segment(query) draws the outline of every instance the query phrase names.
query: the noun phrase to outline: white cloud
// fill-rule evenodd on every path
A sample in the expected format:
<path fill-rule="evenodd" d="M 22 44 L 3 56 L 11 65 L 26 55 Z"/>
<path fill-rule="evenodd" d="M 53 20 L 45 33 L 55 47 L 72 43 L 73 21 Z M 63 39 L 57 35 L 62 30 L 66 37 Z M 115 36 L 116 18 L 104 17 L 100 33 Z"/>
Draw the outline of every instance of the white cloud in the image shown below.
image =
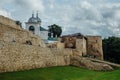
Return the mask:
<path fill-rule="evenodd" d="M 40 10 L 38 11 L 43 12 L 44 11 L 44 7 L 42 1 L 43 0 L 15 0 L 15 5 L 20 9 L 25 10 L 26 8 L 26 12 L 28 10 L 37 10 L 35 11 Z"/>
<path fill-rule="evenodd" d="M 12 18 L 10 12 L 9 12 L 4 9 L 1 9 L 0 7 L 0 15 L 2 15 L 6 17 Z"/>
<path fill-rule="evenodd" d="M 78 32 L 80 32 L 86 35 L 90 35 L 88 34 L 95 35 L 101 35 L 104 37 L 110 36 L 111 35 L 120 36 L 120 1 L 118 0 L 113 0 L 115 1 L 109 0 L 11 0 L 7 1 L 3 0 L 5 1 L 1 1 L 0 6 L 3 10 L 0 9 L 0 14 L 10 16 L 8 15 L 12 15 L 15 19 L 21 20 L 23 22 L 27 21 L 29 17 L 30 17 L 33 10 L 37 10 L 39 11 L 39 15 L 42 20 L 42 26 L 43 26 L 47 27 L 48 25 L 55 24 L 62 26 L 63 32 L 63 34 L 68 34 Z M 6 8 L 6 10 L 3 9 Z M 12 13 L 7 13 L 10 12 Z"/>

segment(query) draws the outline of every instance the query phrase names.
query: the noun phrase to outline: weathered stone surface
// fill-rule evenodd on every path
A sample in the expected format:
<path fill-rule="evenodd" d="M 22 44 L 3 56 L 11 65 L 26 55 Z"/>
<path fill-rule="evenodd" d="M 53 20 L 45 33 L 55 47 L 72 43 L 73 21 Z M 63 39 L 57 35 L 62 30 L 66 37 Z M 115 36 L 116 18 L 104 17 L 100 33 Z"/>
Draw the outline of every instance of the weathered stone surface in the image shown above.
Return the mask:
<path fill-rule="evenodd" d="M 15 21 L 7 17 L 5 17 L 1 15 L 0 16 L 0 23 L 2 23 L 4 25 L 9 26 L 16 29 L 21 29 L 19 25 L 17 25 Z"/>
<path fill-rule="evenodd" d="M 86 52 L 85 47 L 83 48 L 85 49 L 81 48 L 86 45 L 86 42 L 83 45 L 83 43 L 85 40 L 82 39 L 77 41 L 83 42 L 82 43 L 77 44 L 77 49 L 71 50 L 73 49 L 64 49 L 64 44 L 62 43 L 58 44 L 60 48 L 47 48 L 42 39 L 37 36 L 36 36 L 30 32 L 26 31 L 27 30 L 21 29 L 18 25 L 17 26 L 13 20 L 5 18 L 0 16 L 0 72 L 9 72 L 14 71 L 25 70 L 29 69 L 46 67 L 57 66 L 61 66 L 72 65 L 80 67 L 83 67 L 92 70 L 112 70 L 112 66 L 111 68 L 109 65 L 101 63 L 93 62 L 90 60 L 85 59 L 87 58 L 78 57 L 81 56 Z M 96 40 L 102 40 L 95 37 L 88 37 L 88 41 L 90 41 L 87 45 L 92 45 L 90 44 L 97 45 L 94 47 L 98 48 L 95 50 L 98 50 L 101 45 L 102 44 L 100 43 L 96 43 Z M 89 53 L 91 50 L 91 55 L 92 53 L 91 48 L 90 50 L 89 48 Z M 73 43 L 76 45 L 76 43 L 72 42 Z M 57 45 L 56 43 L 55 46 Z M 100 44 L 100 46 L 98 45 L 99 44 Z M 100 50 L 101 52 L 101 47 Z M 26 42 L 27 40 L 27 44 Z M 30 41 L 30 45 L 29 43 Z M 80 50 L 79 48 L 80 46 Z M 102 55 L 102 52 L 101 53 Z"/>
<path fill-rule="evenodd" d="M 41 40 L 41 38 L 37 36 L 36 36 L 31 32 L 25 30 L 20 27 L 20 25 L 18 25 L 17 26 L 16 21 L 13 20 L 6 17 L 0 15 L 0 41 L 9 42 L 15 42 L 25 44 L 27 40 L 28 42 L 29 40 L 32 44 L 33 45 L 37 45 L 42 47 L 46 47 L 46 46 L 43 40 Z"/>
<path fill-rule="evenodd" d="M 80 53 L 82 56 L 87 55 L 87 51 L 86 40 L 85 38 L 79 38 L 81 39 L 77 39 L 76 42 L 76 49 L 82 53 Z"/>
<path fill-rule="evenodd" d="M 88 59 L 78 56 L 75 55 L 71 56 L 71 62 L 70 60 L 71 65 L 75 65 L 74 66 L 86 68 L 92 70 L 101 70 L 102 71 L 113 70 L 113 68 L 109 65 L 103 63 L 93 62 L 90 60 L 86 60 Z"/>
<path fill-rule="evenodd" d="M 17 43 L 13 42 L 14 43 L 6 43 L 0 44 L 1 48 L 0 46 L 0 72 L 5 72 L 14 71 L 23 70 L 37 68 L 47 67 L 54 66 L 62 66 L 69 65 L 70 63 L 70 55 L 72 55 L 72 51 L 67 49 L 53 49 L 45 48 L 37 46 L 22 44 Z"/>
<path fill-rule="evenodd" d="M 46 47 L 45 43 L 44 43 L 42 39 L 41 41 L 41 38 L 37 36 L 36 36 L 30 32 L 23 29 L 18 29 L 8 26 L 4 25 L 0 23 L 0 41 L 9 42 L 13 42 L 14 41 L 18 43 L 25 44 L 27 40 L 28 41 L 31 41 L 32 43 L 32 45 L 37 45 L 42 47 Z"/>
<path fill-rule="evenodd" d="M 112 66 L 111 68 L 109 65 L 101 63 L 93 62 L 89 60 L 88 60 L 85 58 L 79 57 L 79 55 L 77 55 L 70 49 L 63 49 L 51 48 L 53 49 L 45 48 L 37 46 L 22 44 L 13 42 L 11 43 L 4 43 L 0 42 L 3 44 L 0 44 L 1 48 L 0 46 L 0 72 L 7 72 L 23 70 L 37 68 L 47 67 L 56 66 L 62 66 L 71 65 L 69 64 L 76 66 L 86 68 L 92 70 L 112 70 Z"/>
<path fill-rule="evenodd" d="M 55 47 L 60 48 L 66 48 L 77 49 L 75 50 L 79 51 L 79 56 L 81 53 L 81 56 L 89 56 L 93 58 L 103 60 L 103 56 L 102 45 L 102 40 L 101 36 L 82 36 L 84 35 L 80 36 L 82 35 L 77 36 L 69 35 L 65 35 L 67 36 L 62 36 L 59 40 L 57 44 L 59 44 Z"/>
<path fill-rule="evenodd" d="M 103 55 L 102 44 L 102 40 L 101 36 L 86 36 L 87 40 L 87 49 L 88 55 L 89 55 L 94 58 L 96 58 L 102 60 L 103 60 Z"/>

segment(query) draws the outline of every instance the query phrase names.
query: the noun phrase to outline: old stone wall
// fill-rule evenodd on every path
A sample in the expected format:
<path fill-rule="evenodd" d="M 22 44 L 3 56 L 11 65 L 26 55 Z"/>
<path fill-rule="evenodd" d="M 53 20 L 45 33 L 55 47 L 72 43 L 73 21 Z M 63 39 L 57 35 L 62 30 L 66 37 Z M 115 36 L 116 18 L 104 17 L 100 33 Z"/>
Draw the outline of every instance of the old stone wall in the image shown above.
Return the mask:
<path fill-rule="evenodd" d="M 36 36 L 32 33 L 28 31 L 22 29 L 18 29 L 10 26 L 9 25 L 5 25 L 1 23 L 0 24 L 0 40 L 2 41 L 9 42 L 16 41 L 14 42 L 25 44 L 27 40 L 28 41 L 31 41 L 32 43 L 32 45 L 36 45 L 44 47 L 46 47 L 45 43 L 43 42 L 44 41 L 39 38 L 41 37 Z"/>
<path fill-rule="evenodd" d="M 41 41 L 41 38 L 37 36 L 36 36 L 32 33 L 21 28 L 19 27 L 21 26 L 17 25 L 15 21 L 6 17 L 0 15 L 0 41 L 10 42 L 14 41 L 18 43 L 26 43 L 26 41 L 29 41 L 33 44 L 31 45 L 36 45 L 44 47 L 46 47 L 45 43 L 44 43 L 42 39 Z"/>
<path fill-rule="evenodd" d="M 86 65 L 83 67 L 87 66 L 86 68 L 90 69 L 89 68 L 86 63 L 90 63 L 90 66 L 91 64 L 93 68 L 96 67 L 93 63 L 91 63 L 85 59 L 82 58 L 81 55 L 86 53 L 86 52 L 91 55 L 95 55 L 97 57 L 101 59 L 103 59 L 102 48 L 102 41 L 101 37 L 95 36 L 87 36 L 87 41 L 84 39 L 77 39 L 73 37 L 73 38 L 68 37 L 65 43 L 55 43 L 55 45 L 53 45 L 53 48 L 47 48 L 45 44 L 41 38 L 37 36 L 30 32 L 20 28 L 19 26 L 15 24 L 15 22 L 2 16 L 0 16 L 0 72 L 7 72 L 23 70 L 38 68 L 56 66 L 60 66 L 71 65 L 71 64 L 76 66 Z M 99 66 L 103 67 L 98 70 L 100 70 L 104 69 L 104 66 L 99 65 Z M 30 44 L 26 44 L 30 41 L 32 43 Z M 55 47 L 58 46 L 60 47 Z M 2 19 L 4 20 L 1 20 Z M 26 42 L 27 40 L 27 43 Z M 64 48 L 65 47 L 67 48 Z M 72 48 L 74 49 L 71 49 Z M 74 57 L 75 56 L 77 57 Z M 90 68 L 91 70 L 91 67 Z"/>
<path fill-rule="evenodd" d="M 60 42 L 57 42 L 57 48 L 60 49 L 64 49 L 65 48 L 65 44 Z"/>
<path fill-rule="evenodd" d="M 38 36 L 35 36 L 33 33 L 20 28 L 18 25 L 16 25 L 14 21 L 10 19 L 6 18 L 2 16 L 0 16 L 0 49 L 0 72 L 7 72 L 23 70 L 37 68 L 45 67 L 56 66 L 69 65 L 70 63 L 70 55 L 72 54 L 72 50 L 64 49 L 50 48 L 52 49 L 46 48 L 46 46 L 42 39 Z M 32 44 L 28 44 L 29 40 Z M 27 40 L 27 44 L 26 42 Z"/>
<path fill-rule="evenodd" d="M 73 49 L 74 53 L 79 55 L 82 56 L 86 55 L 87 53 L 86 40 L 84 37 L 80 38 L 70 37 L 66 37 L 65 39 L 64 37 L 64 42 L 62 42 L 62 39 L 59 39 L 58 43 L 57 41 L 57 48 L 60 49 L 65 49 L 66 45 L 67 45 L 68 48 L 71 43 L 73 44 L 71 46 L 76 46 L 72 48 L 70 47 L 70 49 Z"/>
<path fill-rule="evenodd" d="M 60 66 L 69 65 L 70 63 L 70 55 L 72 55 L 72 50 L 66 49 L 50 49 L 36 46 L 23 44 L 16 43 L 12 42 L 13 43 L 0 42 L 0 72 L 8 72 L 15 71 L 24 70 L 36 68 L 48 67 L 53 66 Z"/>
<path fill-rule="evenodd" d="M 87 54 L 86 42 L 85 38 L 80 38 L 82 39 L 77 39 L 76 42 L 76 48 L 79 52 L 80 55 L 83 56 Z"/>
<path fill-rule="evenodd" d="M 16 71 L 27 70 L 31 69 L 40 68 L 56 66 L 61 66 L 72 65 L 85 68 L 92 70 L 112 70 L 114 69 L 110 66 L 106 64 L 94 62 L 91 61 L 86 59 L 86 58 L 81 57 L 77 54 L 74 53 L 75 51 L 71 49 L 64 49 L 50 48 L 52 49 L 48 48 L 45 48 L 34 45 L 29 45 L 23 44 L 12 42 L 7 43 L 2 41 L 0 41 L 0 73 L 5 72 L 11 72 Z"/>
<path fill-rule="evenodd" d="M 73 49 L 71 48 L 75 49 L 76 47 L 76 37 L 73 37 L 69 36 L 64 38 L 65 39 L 64 44 L 65 44 L 65 48 L 69 48 Z"/>
<path fill-rule="evenodd" d="M 20 29 L 20 26 L 16 24 L 17 23 L 13 20 L 8 18 L 1 15 L 0 16 L 0 23 L 3 23 L 1 24 L 5 25 L 18 29 Z"/>
<path fill-rule="evenodd" d="M 101 59 L 103 60 L 103 56 L 102 45 L 102 40 L 101 36 L 86 36 L 87 40 L 87 54 L 88 54 L 94 58 Z"/>
<path fill-rule="evenodd" d="M 65 45 L 63 41 L 62 43 L 62 38 L 58 38 L 58 41 L 56 43 L 56 47 L 59 49 L 65 49 Z"/>

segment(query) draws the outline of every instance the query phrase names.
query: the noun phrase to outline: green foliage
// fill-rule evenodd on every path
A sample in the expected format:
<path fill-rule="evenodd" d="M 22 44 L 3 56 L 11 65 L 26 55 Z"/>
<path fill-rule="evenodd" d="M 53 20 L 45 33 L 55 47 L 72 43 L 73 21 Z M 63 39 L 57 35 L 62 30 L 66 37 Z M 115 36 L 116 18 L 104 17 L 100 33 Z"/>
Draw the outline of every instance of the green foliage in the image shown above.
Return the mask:
<path fill-rule="evenodd" d="M 53 37 L 57 37 L 55 36 L 59 37 L 60 37 L 60 36 L 62 32 L 62 30 L 60 26 L 55 24 L 52 25 L 47 27 L 49 27 L 49 32 L 48 36 L 51 37 L 51 33 L 53 33 Z"/>
<path fill-rule="evenodd" d="M 112 61 L 110 62 L 120 63 L 120 38 L 118 37 L 110 37 L 106 39 L 103 39 L 103 51 L 105 60 Z"/>
<path fill-rule="evenodd" d="M 57 67 L 45 68 L 37 69 L 26 71 L 13 72 L 3 73 L 0 74 L 0 80 L 119 80 L 120 76 L 120 69 L 109 72 L 101 72 L 88 70 L 81 68 L 69 66 L 65 66 L 67 67 Z"/>
<path fill-rule="evenodd" d="M 22 23 L 20 21 L 16 21 L 17 26 L 18 24 L 22 29 Z"/>

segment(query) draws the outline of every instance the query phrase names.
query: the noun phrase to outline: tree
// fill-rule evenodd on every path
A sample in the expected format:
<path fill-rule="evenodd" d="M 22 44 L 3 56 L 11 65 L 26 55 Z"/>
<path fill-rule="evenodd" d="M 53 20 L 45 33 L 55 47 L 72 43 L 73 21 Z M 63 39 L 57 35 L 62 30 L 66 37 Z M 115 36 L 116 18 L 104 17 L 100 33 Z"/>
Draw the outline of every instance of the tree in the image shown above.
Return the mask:
<path fill-rule="evenodd" d="M 111 61 L 117 63 L 119 63 L 120 65 L 120 38 L 118 37 L 110 37 L 106 39 L 103 39 L 103 48 L 104 56 L 105 60 Z"/>
<path fill-rule="evenodd" d="M 55 24 L 48 26 L 49 28 L 49 32 L 48 36 L 51 37 L 52 36 L 51 33 L 53 33 L 53 37 L 55 38 L 56 37 L 60 37 L 61 33 L 62 35 L 62 30 L 60 26 Z"/>
<path fill-rule="evenodd" d="M 22 29 L 22 23 L 20 21 L 16 21 L 17 26 L 18 24 Z"/>

